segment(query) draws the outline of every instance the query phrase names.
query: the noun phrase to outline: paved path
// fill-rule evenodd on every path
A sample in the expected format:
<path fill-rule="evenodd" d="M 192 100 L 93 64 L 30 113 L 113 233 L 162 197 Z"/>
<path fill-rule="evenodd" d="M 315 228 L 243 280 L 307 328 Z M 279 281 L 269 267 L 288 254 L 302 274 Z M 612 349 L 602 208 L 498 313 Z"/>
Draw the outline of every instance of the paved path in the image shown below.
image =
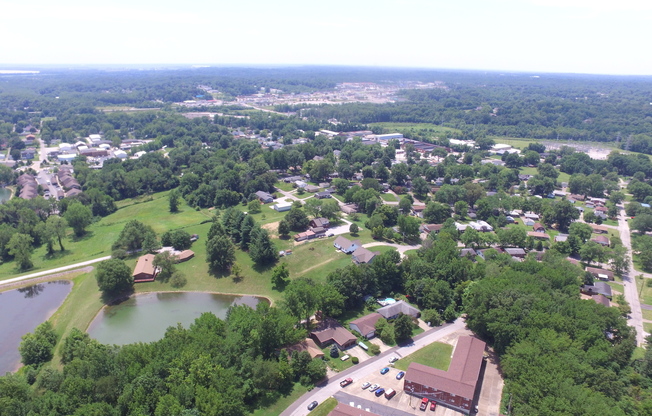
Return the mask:
<path fill-rule="evenodd" d="M 83 267 L 106 260 L 110 259 L 112 256 L 106 256 L 104 257 L 98 258 L 91 260 L 57 268 L 47 270 L 18 277 L 4 280 L 0 281 L 0 286 L 6 285 L 47 275 Z"/>
<path fill-rule="evenodd" d="M 307 409 L 308 404 L 315 400 L 320 403 L 340 391 L 339 382 L 349 377 L 353 378 L 356 382 L 374 371 L 378 370 L 380 365 L 386 364 L 389 357 L 394 354 L 401 356 L 405 356 L 410 354 L 457 331 L 465 328 L 465 324 L 462 318 L 458 318 L 454 323 L 431 329 L 415 337 L 412 343 L 406 345 L 394 347 L 379 355 L 339 373 L 311 391 L 303 395 L 285 410 L 281 414 L 281 416 L 306 416 L 309 412 Z M 374 366 L 375 362 L 379 364 Z"/>
<path fill-rule="evenodd" d="M 641 347 L 645 346 L 645 338 L 648 334 L 644 333 L 642 311 L 638 290 L 635 279 L 636 275 L 643 274 L 645 277 L 652 278 L 652 276 L 637 272 L 634 268 L 633 260 L 633 253 L 631 243 L 631 238 L 629 224 L 626 220 L 626 214 L 623 208 L 618 217 L 619 223 L 618 228 L 623 245 L 629 251 L 629 271 L 623 274 L 622 278 L 624 287 L 623 293 L 632 310 L 628 322 L 636 331 L 636 337 L 637 345 Z"/>
<path fill-rule="evenodd" d="M 383 242 L 373 242 L 371 243 L 363 244 L 362 247 L 367 248 L 379 246 L 387 246 L 396 248 L 399 253 L 401 257 L 405 257 L 405 252 L 409 250 L 415 250 L 421 248 L 422 246 L 421 244 L 413 245 L 403 245 L 391 243 Z"/>

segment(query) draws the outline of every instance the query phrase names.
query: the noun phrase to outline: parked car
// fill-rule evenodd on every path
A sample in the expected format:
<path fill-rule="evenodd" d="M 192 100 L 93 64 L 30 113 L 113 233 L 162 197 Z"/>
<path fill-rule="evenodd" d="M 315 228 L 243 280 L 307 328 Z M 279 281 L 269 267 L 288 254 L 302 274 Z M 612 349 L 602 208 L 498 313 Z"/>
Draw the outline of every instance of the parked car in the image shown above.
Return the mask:
<path fill-rule="evenodd" d="M 385 397 L 388 401 L 396 395 L 396 391 L 395 390 L 390 388 L 385 393 Z"/>
<path fill-rule="evenodd" d="M 394 363 L 400 359 L 396 356 L 394 356 L 390 358 L 389 361 L 390 364 Z"/>
<path fill-rule="evenodd" d="M 379 388 L 380 386 L 377 384 L 373 384 L 369 389 L 369 391 L 373 392 Z"/>
<path fill-rule="evenodd" d="M 353 382 L 352 378 L 348 378 L 339 383 L 341 387 L 344 387 L 352 383 Z"/>
<path fill-rule="evenodd" d="M 308 410 L 311 411 L 318 406 L 318 402 L 316 401 L 311 402 L 308 406 Z"/>
<path fill-rule="evenodd" d="M 435 411 L 436 407 L 436 402 L 434 401 L 432 401 L 430 405 L 430 409 L 431 411 Z"/>
<path fill-rule="evenodd" d="M 368 382 L 364 382 L 361 387 L 363 389 L 367 389 L 371 384 Z"/>
<path fill-rule="evenodd" d="M 382 369 L 381 368 L 380 373 L 383 375 L 389 372 L 390 368 L 389 370 L 389 367 L 386 367 Z"/>
<path fill-rule="evenodd" d="M 396 376 L 397 381 L 398 380 L 400 380 L 404 377 L 405 373 L 404 371 L 400 371 Z"/>
<path fill-rule="evenodd" d="M 379 388 L 379 389 L 375 391 L 375 395 L 378 397 L 384 394 L 385 393 L 385 389 L 383 388 Z"/>
<path fill-rule="evenodd" d="M 419 408 L 420 408 L 421 411 L 425 411 L 427 408 L 427 407 L 429 400 L 426 398 L 422 398 L 422 400 Z"/>
<path fill-rule="evenodd" d="M 340 358 L 342 360 L 340 361 L 345 361 L 349 359 L 350 357 L 349 355 L 345 355 Z"/>

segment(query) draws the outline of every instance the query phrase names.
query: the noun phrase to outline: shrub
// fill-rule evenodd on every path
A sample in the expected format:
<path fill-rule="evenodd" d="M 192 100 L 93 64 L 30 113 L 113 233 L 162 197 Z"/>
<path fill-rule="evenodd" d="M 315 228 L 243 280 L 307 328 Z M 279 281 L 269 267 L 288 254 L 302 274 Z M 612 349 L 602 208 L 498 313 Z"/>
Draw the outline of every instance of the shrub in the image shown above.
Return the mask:
<path fill-rule="evenodd" d="M 359 363 L 359 358 L 354 356 L 350 358 L 352 359 L 351 360 L 354 365 Z"/>
<path fill-rule="evenodd" d="M 175 288 L 180 288 L 186 285 L 187 281 L 186 277 L 181 273 L 177 272 L 175 272 L 171 278 L 170 280 L 170 284 Z"/>
<path fill-rule="evenodd" d="M 379 346 L 375 344 L 371 344 L 369 348 L 369 350 L 372 354 L 377 355 L 380 353 L 380 348 Z"/>

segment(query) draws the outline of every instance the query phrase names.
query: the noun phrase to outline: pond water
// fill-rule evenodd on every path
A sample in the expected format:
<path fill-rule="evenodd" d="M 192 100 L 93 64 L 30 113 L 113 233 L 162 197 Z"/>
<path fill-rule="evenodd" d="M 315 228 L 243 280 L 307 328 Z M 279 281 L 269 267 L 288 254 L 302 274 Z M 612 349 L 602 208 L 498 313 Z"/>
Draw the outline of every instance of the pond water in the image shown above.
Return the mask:
<path fill-rule="evenodd" d="M 10 371 L 15 371 L 20 365 L 20 355 L 18 349 L 23 335 L 33 331 L 37 326 L 48 319 L 58 308 L 72 289 L 72 285 L 69 281 L 63 280 L 36 284 L 23 288 L 0 293 L 0 342 L 0 376 Z"/>
<path fill-rule="evenodd" d="M 267 299 L 250 296 L 239 296 L 194 292 L 177 292 L 173 293 L 163 292 L 155 292 L 133 296 L 119 304 L 105 307 L 92 321 L 87 331 L 91 337 L 105 344 L 113 344 L 122 345 L 137 342 L 151 342 L 163 338 L 167 328 L 180 323 L 187 328 L 204 312 L 212 312 L 218 317 L 224 319 L 229 307 L 233 305 L 246 305 L 254 307 L 261 301 L 267 302 Z"/>
<path fill-rule="evenodd" d="M 9 200 L 11 196 L 11 190 L 9 189 L 0 187 L 0 204 L 5 202 Z"/>

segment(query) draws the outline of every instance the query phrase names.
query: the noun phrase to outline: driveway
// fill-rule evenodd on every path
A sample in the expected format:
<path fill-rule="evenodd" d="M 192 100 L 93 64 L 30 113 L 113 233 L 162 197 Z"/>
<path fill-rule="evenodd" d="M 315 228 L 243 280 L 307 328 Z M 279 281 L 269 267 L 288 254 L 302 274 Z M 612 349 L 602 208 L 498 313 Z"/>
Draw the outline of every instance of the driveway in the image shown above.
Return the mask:
<path fill-rule="evenodd" d="M 34 273 L 14 278 L 12 278 L 0 281 L 0 286 L 31 279 L 44 276 L 51 274 L 83 267 L 92 264 L 106 260 L 110 259 L 112 257 L 110 256 L 103 257 L 70 265 L 56 268 Z"/>

